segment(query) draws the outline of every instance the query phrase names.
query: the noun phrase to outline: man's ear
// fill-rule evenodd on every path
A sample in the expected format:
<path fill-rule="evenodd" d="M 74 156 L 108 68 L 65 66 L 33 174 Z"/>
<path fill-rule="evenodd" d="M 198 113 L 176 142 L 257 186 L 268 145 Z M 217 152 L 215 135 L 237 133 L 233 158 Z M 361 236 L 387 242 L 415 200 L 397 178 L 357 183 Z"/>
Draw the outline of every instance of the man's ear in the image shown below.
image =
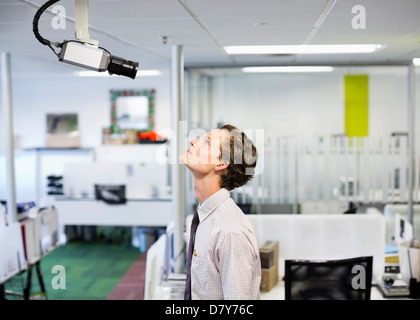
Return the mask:
<path fill-rule="evenodd" d="M 225 169 L 229 166 L 229 163 L 220 163 L 216 165 L 215 170 L 216 171 L 221 171 Z"/>

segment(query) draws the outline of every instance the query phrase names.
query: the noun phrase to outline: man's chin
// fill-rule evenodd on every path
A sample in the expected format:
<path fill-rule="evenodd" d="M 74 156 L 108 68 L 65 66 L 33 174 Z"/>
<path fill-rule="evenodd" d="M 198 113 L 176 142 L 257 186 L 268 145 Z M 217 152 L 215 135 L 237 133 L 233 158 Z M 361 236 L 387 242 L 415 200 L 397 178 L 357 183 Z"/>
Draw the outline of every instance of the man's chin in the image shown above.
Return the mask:
<path fill-rule="evenodd" d="M 179 160 L 181 164 L 185 164 L 186 165 L 188 161 L 188 155 L 189 154 L 186 153 L 182 154 L 179 158 Z"/>

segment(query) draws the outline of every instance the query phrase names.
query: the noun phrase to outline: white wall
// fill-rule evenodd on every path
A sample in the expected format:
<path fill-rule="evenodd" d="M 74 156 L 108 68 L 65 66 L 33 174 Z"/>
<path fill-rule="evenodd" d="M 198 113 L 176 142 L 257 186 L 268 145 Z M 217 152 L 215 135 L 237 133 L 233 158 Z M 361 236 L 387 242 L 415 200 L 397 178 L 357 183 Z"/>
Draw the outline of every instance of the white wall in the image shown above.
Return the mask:
<path fill-rule="evenodd" d="M 369 74 L 369 137 L 384 137 L 395 131 L 407 131 L 408 125 L 408 102 L 407 67 L 369 67 L 350 70 L 346 68 L 340 68 L 331 73 L 299 74 L 226 74 L 214 77 L 213 93 L 214 127 L 218 121 L 234 123 L 242 129 L 265 129 L 265 136 L 286 136 L 309 137 L 337 134 L 344 134 L 345 119 L 344 114 L 344 74 Z M 418 97 L 416 119 L 420 119 L 420 102 Z M 417 74 L 417 96 L 420 96 L 420 78 Z M 417 128 L 417 136 L 419 136 L 420 128 Z"/>
<path fill-rule="evenodd" d="M 56 77 L 12 77 L 13 123 L 15 137 L 17 135 L 16 148 L 45 147 L 46 113 L 77 112 L 79 117 L 79 128 L 81 132 L 81 147 L 95 147 L 102 144 L 102 129 L 110 126 L 110 112 L 111 108 L 110 95 L 110 89 L 156 89 L 155 112 L 155 130 L 170 128 L 170 84 L 169 71 L 161 76 L 153 77 L 138 77 L 134 80 L 129 78 L 115 76 L 108 78 Z M 4 133 L 0 132 L 1 146 L 4 142 Z M 1 113 L 0 120 L 3 121 Z"/>
<path fill-rule="evenodd" d="M 215 79 L 216 84 L 214 88 L 215 110 L 218 114 L 217 119 L 223 122 L 229 122 L 243 129 L 264 129 L 265 135 L 295 135 L 300 134 L 313 136 L 321 130 L 326 130 L 337 133 L 342 131 L 340 120 L 332 122 L 322 121 L 328 113 L 332 119 L 343 119 L 343 108 L 338 107 L 343 103 L 341 84 L 336 81 L 336 77 L 329 75 L 319 75 L 318 81 L 306 75 L 299 75 L 287 74 L 282 76 L 269 74 L 260 74 L 258 75 L 247 75 L 235 77 L 226 77 Z M 217 90 L 223 88 L 224 94 L 218 94 Z"/>

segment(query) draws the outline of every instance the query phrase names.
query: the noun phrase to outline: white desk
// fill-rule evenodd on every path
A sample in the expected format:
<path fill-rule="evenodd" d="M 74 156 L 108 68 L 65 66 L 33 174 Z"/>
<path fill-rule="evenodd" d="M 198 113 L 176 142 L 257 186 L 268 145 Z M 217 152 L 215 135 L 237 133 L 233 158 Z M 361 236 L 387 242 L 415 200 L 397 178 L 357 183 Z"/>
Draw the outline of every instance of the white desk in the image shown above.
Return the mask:
<path fill-rule="evenodd" d="M 183 295 L 184 285 L 180 285 L 172 287 L 164 286 L 158 286 L 155 291 L 153 297 L 150 299 L 165 300 L 183 300 Z M 268 292 L 261 292 L 261 300 L 285 300 L 284 281 L 279 281 L 275 287 Z M 371 300 L 413 300 L 408 297 L 394 297 L 386 298 L 381 295 L 380 289 L 376 286 L 372 286 L 371 293 Z"/>
<path fill-rule="evenodd" d="M 172 219 L 172 200 L 167 198 L 159 199 L 133 199 L 127 200 L 126 204 L 116 205 L 108 204 L 100 200 L 80 198 L 79 199 L 63 198 L 58 197 L 53 205 L 57 208 L 59 225 L 98 225 L 121 226 L 152 226 L 159 227 L 166 226 Z"/>

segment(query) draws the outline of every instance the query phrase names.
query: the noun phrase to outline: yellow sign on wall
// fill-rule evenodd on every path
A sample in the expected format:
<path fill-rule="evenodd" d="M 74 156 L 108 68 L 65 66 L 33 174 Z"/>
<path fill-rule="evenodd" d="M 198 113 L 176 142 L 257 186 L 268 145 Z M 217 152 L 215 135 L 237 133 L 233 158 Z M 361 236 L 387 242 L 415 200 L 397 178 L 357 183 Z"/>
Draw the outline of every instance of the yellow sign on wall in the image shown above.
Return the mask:
<path fill-rule="evenodd" d="M 349 136 L 368 136 L 369 111 L 368 82 L 368 75 L 344 75 L 345 97 L 345 133 Z"/>

